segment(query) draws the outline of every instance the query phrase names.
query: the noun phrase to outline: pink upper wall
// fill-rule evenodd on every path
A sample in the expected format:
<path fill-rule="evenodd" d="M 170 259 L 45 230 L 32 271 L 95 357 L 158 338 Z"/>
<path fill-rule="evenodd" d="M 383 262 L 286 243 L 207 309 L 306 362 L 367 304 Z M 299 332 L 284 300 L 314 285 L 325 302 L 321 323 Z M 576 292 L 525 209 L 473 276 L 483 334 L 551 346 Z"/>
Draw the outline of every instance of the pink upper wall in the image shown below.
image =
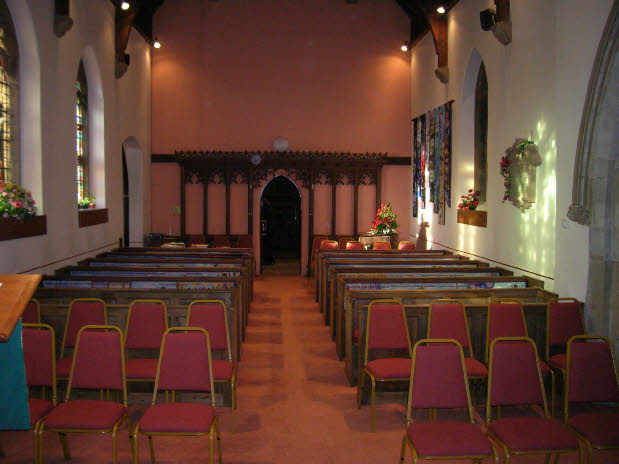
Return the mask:
<path fill-rule="evenodd" d="M 387 152 L 392 155 L 409 155 L 410 75 L 410 57 L 399 50 L 400 45 L 409 35 L 409 21 L 395 1 L 364 1 L 351 5 L 342 0 L 265 0 L 255 1 L 229 0 L 218 2 L 178 0 L 164 3 L 154 17 L 154 34 L 163 42 L 163 47 L 152 54 L 152 152 L 171 153 L 176 149 L 269 149 L 274 138 L 280 136 L 288 139 L 292 150 L 312 150 L 364 152 Z"/>

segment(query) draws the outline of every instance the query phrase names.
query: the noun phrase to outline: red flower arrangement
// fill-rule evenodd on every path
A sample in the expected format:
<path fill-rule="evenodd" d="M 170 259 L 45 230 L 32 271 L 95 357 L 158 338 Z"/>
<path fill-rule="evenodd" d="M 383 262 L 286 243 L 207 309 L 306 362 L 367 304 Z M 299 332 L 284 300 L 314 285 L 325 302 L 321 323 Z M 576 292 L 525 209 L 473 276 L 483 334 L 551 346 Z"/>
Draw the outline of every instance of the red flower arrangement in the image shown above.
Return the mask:
<path fill-rule="evenodd" d="M 480 193 L 479 191 L 473 191 L 473 189 L 469 189 L 468 195 L 461 195 L 461 202 L 458 206 L 458 209 L 463 210 L 475 210 L 480 203 L 479 197 Z"/>
<path fill-rule="evenodd" d="M 369 232 L 373 234 L 385 234 L 394 233 L 399 225 L 396 219 L 398 217 L 392 212 L 391 206 L 389 202 L 382 204 L 378 210 L 375 218 L 370 228 Z"/>
<path fill-rule="evenodd" d="M 508 201 L 509 191 L 509 183 L 510 179 L 509 168 L 511 163 L 506 156 L 503 156 L 500 161 L 500 173 L 504 178 L 504 184 L 505 190 L 502 202 Z"/>

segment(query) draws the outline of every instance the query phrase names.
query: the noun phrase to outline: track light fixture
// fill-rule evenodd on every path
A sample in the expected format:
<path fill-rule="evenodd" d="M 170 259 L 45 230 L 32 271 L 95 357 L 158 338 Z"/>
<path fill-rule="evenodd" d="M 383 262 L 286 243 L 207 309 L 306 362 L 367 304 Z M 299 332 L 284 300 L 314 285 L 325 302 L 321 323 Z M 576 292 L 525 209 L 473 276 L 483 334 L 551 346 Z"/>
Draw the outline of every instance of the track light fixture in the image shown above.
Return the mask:
<path fill-rule="evenodd" d="M 153 42 L 153 47 L 157 49 L 161 48 L 161 44 L 158 39 L 159 38 L 155 38 Z"/>
<path fill-rule="evenodd" d="M 440 6 L 435 10 L 440 14 L 444 14 L 446 11 L 445 7 L 441 5 L 442 6 Z"/>
<path fill-rule="evenodd" d="M 126 11 L 127 10 L 130 8 L 130 3 L 126 1 L 122 1 L 124 2 L 121 2 L 121 9 Z"/>
<path fill-rule="evenodd" d="M 404 41 L 401 46 L 400 49 L 404 52 L 405 52 L 409 51 L 411 43 L 407 41 Z"/>

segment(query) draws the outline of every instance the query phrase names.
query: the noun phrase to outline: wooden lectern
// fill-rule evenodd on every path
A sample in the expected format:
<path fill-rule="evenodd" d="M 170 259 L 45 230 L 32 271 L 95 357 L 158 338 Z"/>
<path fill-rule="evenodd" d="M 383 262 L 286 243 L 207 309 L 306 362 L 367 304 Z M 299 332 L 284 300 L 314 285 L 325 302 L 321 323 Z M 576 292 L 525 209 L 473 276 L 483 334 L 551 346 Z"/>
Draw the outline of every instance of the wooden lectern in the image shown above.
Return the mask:
<path fill-rule="evenodd" d="M 42 275 L 28 275 L 0 274 L 0 412 L 0 430 L 21 430 L 30 428 L 29 412 L 23 354 L 21 323 L 21 316 L 41 280 Z"/>

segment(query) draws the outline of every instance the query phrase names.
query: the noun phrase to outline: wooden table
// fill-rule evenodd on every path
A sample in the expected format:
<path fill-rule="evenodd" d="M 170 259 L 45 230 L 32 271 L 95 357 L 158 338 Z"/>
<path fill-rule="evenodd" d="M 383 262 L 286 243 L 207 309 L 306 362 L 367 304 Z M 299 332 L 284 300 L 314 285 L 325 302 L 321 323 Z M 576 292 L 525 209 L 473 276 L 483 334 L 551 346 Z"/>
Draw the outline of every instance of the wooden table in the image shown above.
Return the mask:
<path fill-rule="evenodd" d="M 0 282 L 2 285 L 0 288 L 0 343 L 6 343 L 9 339 L 18 321 L 40 282 L 42 277 L 41 275 L 16 274 L 0 274 Z"/>

